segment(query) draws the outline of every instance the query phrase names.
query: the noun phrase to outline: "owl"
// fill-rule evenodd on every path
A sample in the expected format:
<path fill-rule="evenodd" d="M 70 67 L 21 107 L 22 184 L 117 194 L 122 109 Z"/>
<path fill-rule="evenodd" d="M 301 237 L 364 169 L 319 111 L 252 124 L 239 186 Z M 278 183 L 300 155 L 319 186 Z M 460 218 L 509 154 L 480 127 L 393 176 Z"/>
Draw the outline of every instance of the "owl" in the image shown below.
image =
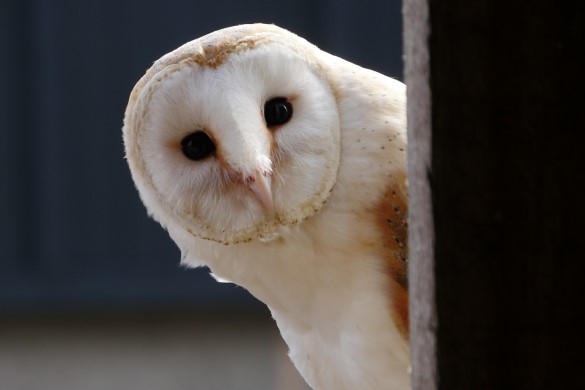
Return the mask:
<path fill-rule="evenodd" d="M 125 114 L 123 133 L 126 155 L 135 184 L 150 215 L 167 230 L 182 252 L 182 263 L 192 267 L 207 266 L 216 278 L 239 284 L 268 306 L 289 349 L 289 357 L 309 385 L 315 389 L 405 389 L 410 387 L 409 370 L 407 269 L 407 211 L 405 86 L 400 82 L 328 54 L 293 33 L 273 25 L 253 24 L 225 28 L 185 44 L 157 60 L 133 88 Z"/>

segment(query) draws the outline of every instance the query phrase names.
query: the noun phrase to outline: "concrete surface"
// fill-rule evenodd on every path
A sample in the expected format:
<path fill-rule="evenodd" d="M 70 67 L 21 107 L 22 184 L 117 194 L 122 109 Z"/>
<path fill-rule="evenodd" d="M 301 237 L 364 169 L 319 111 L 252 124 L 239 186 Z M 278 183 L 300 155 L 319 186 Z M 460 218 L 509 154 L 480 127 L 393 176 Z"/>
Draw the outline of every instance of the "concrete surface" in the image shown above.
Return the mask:
<path fill-rule="evenodd" d="M 304 390 L 308 389 L 288 359 L 285 346 L 271 318 L 259 318 L 188 316 L 159 314 L 143 316 L 104 316 L 56 318 L 0 318 L 0 390 L 113 390 L 138 389 L 142 390 L 247 389 Z"/>

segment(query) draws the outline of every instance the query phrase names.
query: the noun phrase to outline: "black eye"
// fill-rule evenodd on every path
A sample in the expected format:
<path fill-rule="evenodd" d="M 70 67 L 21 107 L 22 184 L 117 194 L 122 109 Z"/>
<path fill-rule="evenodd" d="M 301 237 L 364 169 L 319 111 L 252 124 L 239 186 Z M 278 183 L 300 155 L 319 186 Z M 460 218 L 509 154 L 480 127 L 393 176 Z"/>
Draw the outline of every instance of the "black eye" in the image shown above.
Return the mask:
<path fill-rule="evenodd" d="M 265 103 L 264 110 L 264 115 L 266 123 L 269 127 L 283 124 L 289 121 L 292 116 L 293 109 L 292 108 L 292 104 L 288 102 L 286 98 L 281 97 L 277 97 L 272 99 Z"/>
<path fill-rule="evenodd" d="M 188 158 L 192 160 L 200 160 L 208 156 L 216 150 L 215 145 L 209 136 L 205 132 L 201 131 L 197 131 L 186 136 L 181 142 L 182 151 L 184 155 Z"/>

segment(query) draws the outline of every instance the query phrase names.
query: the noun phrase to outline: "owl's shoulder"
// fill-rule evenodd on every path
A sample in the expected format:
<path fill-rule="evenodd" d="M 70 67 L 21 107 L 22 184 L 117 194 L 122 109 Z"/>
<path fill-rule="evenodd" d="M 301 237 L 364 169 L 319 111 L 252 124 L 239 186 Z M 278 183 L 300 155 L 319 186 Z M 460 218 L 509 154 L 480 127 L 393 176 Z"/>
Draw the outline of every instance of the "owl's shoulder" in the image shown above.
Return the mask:
<path fill-rule="evenodd" d="M 407 164 L 406 113 L 406 87 L 401 82 L 356 66 L 342 64 L 346 74 L 336 74 L 337 95 L 341 126 L 341 159 L 335 191 L 336 199 L 342 198 L 343 208 L 364 223 L 360 230 L 369 232 L 368 239 L 388 278 L 391 312 L 396 326 L 405 337 L 408 333 L 407 252 L 407 221 L 408 209 L 406 168 Z"/>

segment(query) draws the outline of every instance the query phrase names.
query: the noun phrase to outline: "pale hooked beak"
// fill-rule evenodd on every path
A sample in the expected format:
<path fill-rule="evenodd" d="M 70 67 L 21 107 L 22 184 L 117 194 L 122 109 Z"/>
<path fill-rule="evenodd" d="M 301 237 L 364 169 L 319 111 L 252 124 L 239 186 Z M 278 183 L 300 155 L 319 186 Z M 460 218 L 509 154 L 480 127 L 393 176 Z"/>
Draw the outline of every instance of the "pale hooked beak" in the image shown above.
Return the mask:
<path fill-rule="evenodd" d="M 252 191 L 268 212 L 273 212 L 273 199 L 271 185 L 271 174 L 269 173 L 258 172 L 257 174 L 248 176 L 246 179 L 246 183 L 251 191 Z"/>

